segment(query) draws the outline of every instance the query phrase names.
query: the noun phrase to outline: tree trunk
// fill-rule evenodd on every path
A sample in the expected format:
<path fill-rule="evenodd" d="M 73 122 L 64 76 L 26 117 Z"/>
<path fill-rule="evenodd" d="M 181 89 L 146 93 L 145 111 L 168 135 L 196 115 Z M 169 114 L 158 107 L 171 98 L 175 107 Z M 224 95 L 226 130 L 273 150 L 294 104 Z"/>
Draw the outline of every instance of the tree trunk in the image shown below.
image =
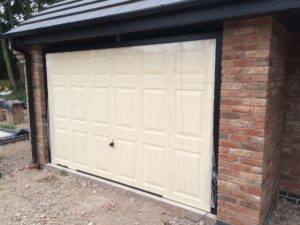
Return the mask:
<path fill-rule="evenodd" d="M 24 69 L 22 65 L 19 61 L 19 59 L 17 59 L 18 68 L 20 79 L 20 85 L 24 87 L 25 81 Z M 7 6 L 8 10 L 10 22 L 11 28 L 14 28 L 15 25 L 13 16 L 11 8 L 11 0 L 9 0 L 7 1 L 8 7 Z"/>
<path fill-rule="evenodd" d="M 17 87 L 15 79 L 11 62 L 9 54 L 8 45 L 6 40 L 2 39 L 1 38 L 1 42 L 3 53 L 3 55 L 7 71 L 10 82 L 14 91 Z M 2 33 L 2 26 L 0 23 L 0 33 Z"/>
<path fill-rule="evenodd" d="M 18 68 L 20 77 L 20 84 L 23 88 L 25 84 L 25 77 L 24 68 L 22 64 L 20 62 L 18 58 L 18 64 L 17 62 L 18 66 L 17 64 Z"/>
<path fill-rule="evenodd" d="M 12 29 L 14 26 L 14 22 L 12 12 L 11 5 L 11 1 L 9 0 L 7 0 L 7 5 L 9 16 L 10 24 Z"/>

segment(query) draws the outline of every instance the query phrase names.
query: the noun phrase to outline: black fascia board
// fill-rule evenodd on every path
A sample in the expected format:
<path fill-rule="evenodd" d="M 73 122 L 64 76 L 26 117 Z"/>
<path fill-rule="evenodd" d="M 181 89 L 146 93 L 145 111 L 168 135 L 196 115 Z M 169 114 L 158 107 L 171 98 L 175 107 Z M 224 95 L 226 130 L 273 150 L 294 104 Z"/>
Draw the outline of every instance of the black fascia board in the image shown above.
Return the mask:
<path fill-rule="evenodd" d="M 178 11 L 164 11 L 148 16 L 136 15 L 138 16 L 132 19 L 127 19 L 120 17 L 100 23 L 96 21 L 88 21 L 82 22 L 81 27 L 79 28 L 70 24 L 62 30 L 53 30 L 49 32 L 41 33 L 34 33 L 30 36 L 20 38 L 16 38 L 18 44 L 22 45 L 43 44 L 48 44 L 66 41 L 85 39 L 130 33 L 161 29 L 184 26 L 209 22 L 219 22 L 225 20 L 236 18 L 253 16 L 266 15 L 285 10 L 300 8 L 300 0 L 268 0 L 264 1 L 247 1 L 241 4 L 231 3 L 233 4 L 220 4 L 208 7 L 196 7 Z"/>

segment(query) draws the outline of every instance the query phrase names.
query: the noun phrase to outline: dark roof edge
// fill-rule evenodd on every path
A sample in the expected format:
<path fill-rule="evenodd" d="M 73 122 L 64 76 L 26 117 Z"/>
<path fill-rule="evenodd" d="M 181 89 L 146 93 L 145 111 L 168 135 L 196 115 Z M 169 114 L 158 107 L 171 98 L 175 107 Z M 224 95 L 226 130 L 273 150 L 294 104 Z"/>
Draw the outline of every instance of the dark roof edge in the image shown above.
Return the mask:
<path fill-rule="evenodd" d="M 38 14 L 32 16 L 31 18 L 35 18 L 37 17 L 46 15 L 54 13 L 59 12 L 66 10 L 77 8 L 83 6 L 94 4 L 96 3 L 106 1 L 104 0 L 95 0 L 93 1 L 84 3 L 77 5 L 72 5 L 67 7 L 54 10 L 53 10 L 49 12 L 48 13 L 48 9 L 52 9 L 57 7 L 54 6 L 46 8 L 38 13 Z M 78 3 L 79 0 L 77 0 Z M 68 4 L 63 4 L 66 5 Z"/>
<path fill-rule="evenodd" d="M 296 0 L 268 0 L 264 1 L 254 1 L 237 4 L 232 3 L 223 4 L 216 7 L 198 8 L 194 7 L 188 11 L 178 11 L 171 15 L 166 8 L 160 8 L 156 15 L 152 17 L 153 23 L 147 18 L 140 18 L 136 21 L 129 21 L 127 25 L 126 19 L 132 19 L 136 16 L 141 16 L 141 12 L 132 14 L 126 17 L 122 16 L 111 18 L 110 20 L 106 19 L 101 24 L 97 23 L 98 26 L 103 26 L 106 30 L 102 29 L 96 34 L 100 36 L 119 34 L 127 32 L 134 32 L 155 29 L 161 29 L 170 27 L 181 26 L 192 24 L 210 22 L 227 20 L 230 19 L 255 15 L 264 15 L 287 10 L 300 8 L 300 1 Z M 72 30 L 77 28 L 82 29 L 93 22 L 96 24 L 97 21 L 93 20 L 94 21 L 81 21 L 81 23 L 67 24 L 60 27 L 54 27 L 46 32 L 39 30 L 28 32 L 25 36 L 23 32 L 18 34 L 6 35 L 6 38 L 20 38 L 31 39 L 31 42 L 40 40 L 39 39 L 38 35 L 44 36 L 50 34 L 48 42 L 52 38 L 52 42 L 58 42 L 60 38 L 56 39 L 53 36 L 61 37 L 60 32 L 54 32 L 59 30 L 63 33 L 65 28 L 65 31 L 70 33 L 70 40 L 74 39 L 75 40 L 80 38 L 80 34 L 75 34 Z M 163 18 L 160 23 L 158 20 L 157 14 L 161 16 L 158 18 Z M 76 35 L 72 38 L 72 32 Z M 27 40 L 25 44 L 30 44 Z M 92 35 L 96 35 L 95 31 Z M 81 37 L 85 39 L 89 37 Z"/>
<path fill-rule="evenodd" d="M 27 22 L 25 21 L 18 26 L 21 26 L 29 24 L 33 24 L 38 22 L 51 20 L 53 19 L 62 18 L 67 16 L 76 15 L 87 12 L 92 12 L 97 10 L 101 10 L 117 6 L 126 5 L 126 4 L 135 2 L 137 0 L 127 0 L 130 2 L 120 2 L 109 5 L 102 6 L 86 10 L 83 10 L 79 12 L 71 13 L 66 14 L 68 15 L 63 15 L 55 16 L 38 20 L 30 22 Z M 54 12 L 51 12 L 42 14 L 41 15 L 41 16 L 48 14 L 50 15 Z M 38 16 L 34 16 L 31 18 L 38 18 L 40 15 L 37 15 Z M 63 9 L 59 11 L 64 11 L 66 9 Z M 77 8 L 78 6 L 74 7 L 72 8 Z M 58 11 L 54 11 L 57 12 L 59 12 Z M 88 3 L 91 4 L 93 3 Z M 87 5 L 89 4 L 84 4 Z M 84 5 L 79 5 L 82 6 Z M 70 9 L 69 7 L 68 9 Z"/>
<path fill-rule="evenodd" d="M 188 8 L 199 7 L 204 7 L 208 5 L 210 6 L 216 4 L 221 4 L 227 2 L 232 2 L 232 0 L 199 0 L 197 1 L 189 1 L 172 4 L 165 6 L 161 6 L 155 7 L 148 9 L 139 10 L 134 12 L 127 12 L 123 14 L 116 15 L 112 15 L 107 17 L 96 18 L 69 23 L 53 26 L 26 31 L 17 32 L 13 33 L 4 33 L 5 37 L 10 38 L 25 36 L 39 33 L 44 32 L 56 30 L 60 30 L 83 26 L 86 24 L 95 23 L 99 23 L 111 21 L 117 21 L 121 19 L 128 18 L 132 18 L 137 16 L 153 14 L 158 13 L 164 13 L 168 11 L 181 10 Z M 25 26 L 26 20 L 24 24 Z"/>

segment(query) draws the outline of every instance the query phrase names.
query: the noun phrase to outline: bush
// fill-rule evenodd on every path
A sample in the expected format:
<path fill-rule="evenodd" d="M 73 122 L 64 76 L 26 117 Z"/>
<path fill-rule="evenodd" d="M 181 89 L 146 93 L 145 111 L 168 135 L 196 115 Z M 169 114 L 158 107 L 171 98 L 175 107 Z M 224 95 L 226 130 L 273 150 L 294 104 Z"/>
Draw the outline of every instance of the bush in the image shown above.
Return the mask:
<path fill-rule="evenodd" d="M 12 131 L 16 130 L 16 127 L 14 125 L 10 124 L 0 124 L 0 129 L 3 129 Z"/>
<path fill-rule="evenodd" d="M 18 100 L 23 102 L 23 104 L 24 102 L 26 106 L 27 102 L 27 98 L 25 90 L 16 90 L 18 91 L 13 91 L 12 94 L 6 96 L 2 96 L 2 98 L 4 98 L 6 100 Z"/>

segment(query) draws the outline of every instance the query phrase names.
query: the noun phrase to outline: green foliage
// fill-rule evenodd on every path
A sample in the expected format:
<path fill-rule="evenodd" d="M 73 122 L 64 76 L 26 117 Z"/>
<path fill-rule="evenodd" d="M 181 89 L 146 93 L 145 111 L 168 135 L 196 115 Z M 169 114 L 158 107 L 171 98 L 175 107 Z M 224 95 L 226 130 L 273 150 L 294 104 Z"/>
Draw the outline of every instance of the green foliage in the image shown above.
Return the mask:
<path fill-rule="evenodd" d="M 61 176 L 68 176 L 68 174 L 65 170 L 61 170 L 60 173 Z"/>
<path fill-rule="evenodd" d="M 15 126 L 11 124 L 0 124 L 0 128 L 3 129 L 12 131 L 16 130 L 16 126 Z"/>
<path fill-rule="evenodd" d="M 5 88 L 12 89 L 11 85 L 9 81 L 10 80 L 4 79 L 6 80 L 0 80 L 0 91 L 3 91 Z"/>
<path fill-rule="evenodd" d="M 0 0 L 0 26 L 4 33 L 14 27 L 18 24 L 28 19 L 39 11 L 48 6 L 58 1 L 56 0 Z M 13 55 L 11 50 L 9 50 L 9 57 L 12 67 L 14 77 L 17 83 L 23 83 L 18 81 L 21 79 L 20 73 L 21 73 L 18 67 L 17 60 Z M 0 79 L 8 79 L 8 73 L 7 66 L 4 62 L 3 50 L 0 44 Z"/>
<path fill-rule="evenodd" d="M 0 0 L 0 21 L 4 26 L 5 30 L 9 30 L 10 29 L 15 25 L 16 25 L 30 18 L 30 17 L 38 12 L 44 8 L 58 1 L 56 0 Z"/>
<path fill-rule="evenodd" d="M 2 97 L 6 100 L 17 100 L 21 101 L 26 104 L 27 104 L 27 98 L 26 93 L 24 88 L 21 88 L 15 91 L 13 91 L 13 93 L 9 95 L 5 96 Z"/>

